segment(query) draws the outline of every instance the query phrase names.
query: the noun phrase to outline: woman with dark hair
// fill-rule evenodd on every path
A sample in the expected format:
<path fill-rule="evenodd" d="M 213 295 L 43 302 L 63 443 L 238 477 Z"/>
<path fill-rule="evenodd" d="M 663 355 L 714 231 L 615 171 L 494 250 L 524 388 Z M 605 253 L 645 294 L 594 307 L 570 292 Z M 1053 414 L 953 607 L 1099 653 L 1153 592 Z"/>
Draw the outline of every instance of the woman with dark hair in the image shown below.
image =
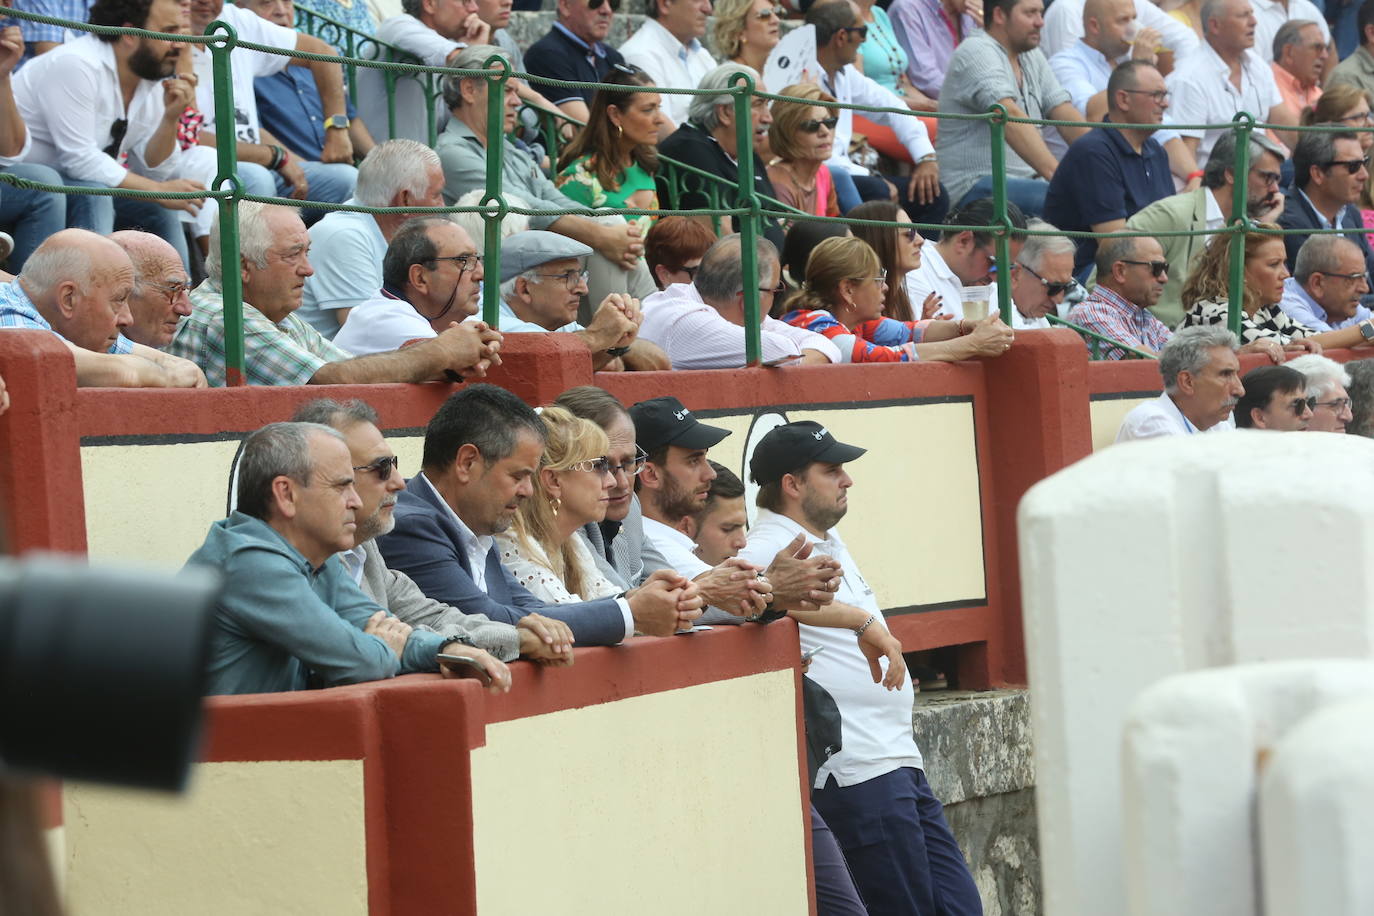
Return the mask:
<path fill-rule="evenodd" d="M 859 238 L 828 238 L 815 247 L 806 266 L 806 281 L 799 293 L 787 301 L 789 310 L 782 320 L 830 338 L 840 351 L 843 362 L 955 361 L 980 356 L 999 356 L 1012 346 L 1013 332 L 994 315 L 983 321 L 947 320 L 900 321 L 882 316 L 886 276 L 873 249 Z"/>
<path fill-rule="evenodd" d="M 813 249 L 822 241 L 829 238 L 851 236 L 851 229 L 847 224 L 806 220 L 798 220 L 788 228 L 781 256 L 786 277 L 794 287 L 800 287 L 804 280 L 807 261 Z"/>
<path fill-rule="evenodd" d="M 659 209 L 654 177 L 657 167 L 657 139 L 664 120 L 659 93 L 601 89 L 593 96 L 588 124 L 563 151 L 558 164 L 558 188 L 566 196 L 589 207 L 630 208 L 650 210 Z M 635 67 L 621 64 L 614 67 L 603 80 L 607 83 L 629 87 L 653 86 L 652 82 L 643 71 Z M 626 218 L 639 225 L 641 236 L 647 233 L 653 217 L 642 216 Z"/>
<path fill-rule="evenodd" d="M 874 249 L 889 280 L 884 297 L 883 316 L 905 322 L 936 317 L 942 298 L 932 291 L 922 304 L 922 315 L 915 315 L 907 290 L 906 275 L 921 266 L 921 249 L 926 241 L 895 202 L 877 200 L 864 203 L 852 209 L 846 216 L 857 219 L 900 223 L 895 227 L 874 226 L 855 224 L 852 228 L 853 234 L 866 242 Z"/>

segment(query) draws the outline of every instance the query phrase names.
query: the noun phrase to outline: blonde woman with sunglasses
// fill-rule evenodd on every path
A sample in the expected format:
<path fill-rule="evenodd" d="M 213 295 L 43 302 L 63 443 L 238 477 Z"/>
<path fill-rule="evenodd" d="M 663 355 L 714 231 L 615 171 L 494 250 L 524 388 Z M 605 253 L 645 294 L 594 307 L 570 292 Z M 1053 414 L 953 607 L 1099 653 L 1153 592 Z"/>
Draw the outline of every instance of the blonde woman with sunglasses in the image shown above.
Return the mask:
<path fill-rule="evenodd" d="M 811 84 L 797 84 L 785 88 L 778 94 L 809 100 L 805 102 L 774 101 L 771 107 L 772 122 L 768 133 L 770 150 L 778 158 L 766 169 L 778 198 L 783 204 L 820 216 L 837 217 L 841 215 L 833 183 L 825 163 L 832 155 L 838 110 L 827 106 L 836 102 L 833 97 Z"/>
<path fill-rule="evenodd" d="M 774 0 L 721 0 L 714 7 L 715 18 L 712 33 L 712 42 L 718 57 L 725 62 L 745 64 L 759 73 L 763 73 L 768 56 L 780 40 L 782 19 L 786 16 L 786 10 Z"/>

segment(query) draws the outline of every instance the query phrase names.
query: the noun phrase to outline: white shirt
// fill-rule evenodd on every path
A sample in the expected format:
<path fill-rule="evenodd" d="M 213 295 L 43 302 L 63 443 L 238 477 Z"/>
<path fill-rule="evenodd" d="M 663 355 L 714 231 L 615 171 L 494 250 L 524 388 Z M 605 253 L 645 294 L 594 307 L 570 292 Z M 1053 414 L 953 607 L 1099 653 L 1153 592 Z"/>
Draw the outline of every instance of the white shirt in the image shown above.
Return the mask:
<path fill-rule="evenodd" d="M 1209 230 L 1216 230 L 1225 225 L 1225 219 L 1216 197 L 1216 189 L 1208 189 L 1205 199 L 1205 228 Z"/>
<path fill-rule="evenodd" d="M 366 558 L 365 548 L 360 544 L 349 550 L 342 551 L 337 554 L 342 564 L 353 580 L 355 584 L 361 586 L 363 580 Z"/>
<path fill-rule="evenodd" d="M 656 344 L 666 352 L 675 369 L 741 368 L 746 364 L 744 328 L 727 321 L 715 308 L 703 302 L 693 284 L 675 284 L 648 297 L 642 303 L 644 318 L 638 337 Z M 803 350 L 813 350 L 825 355 L 833 364 L 842 362 L 837 346 L 821 335 L 765 316 L 762 323 L 761 338 L 761 356 L 764 363 L 776 363 L 799 358 Z"/>
<path fill-rule="evenodd" d="M 1283 101 L 1269 64 L 1265 62 L 1252 50 L 1245 51 L 1241 71 L 1241 88 L 1237 89 L 1230 81 L 1230 69 L 1211 46 L 1204 43 L 1193 56 L 1181 62 L 1167 78 L 1166 83 L 1172 95 L 1171 117 L 1172 123 L 1192 125 L 1228 123 L 1239 111 L 1248 111 L 1260 122 L 1268 122 L 1270 110 Z M 1197 160 L 1199 168 L 1203 167 L 1215 142 L 1227 128 L 1206 130 L 1179 129 L 1181 136 L 1199 138 Z"/>
<path fill-rule="evenodd" d="M 1309 20 L 1317 25 L 1325 41 L 1330 44 L 1331 36 L 1324 14 L 1309 0 L 1287 0 L 1286 4 L 1280 0 L 1252 0 L 1252 5 L 1257 22 L 1253 50 L 1266 62 L 1273 62 L 1273 40 L 1285 22 L 1292 20 Z"/>
<path fill-rule="evenodd" d="M 174 141 L 171 153 L 154 167 L 147 164 L 144 153 L 149 140 L 161 124 L 164 113 L 163 90 L 158 81 L 140 80 L 126 111 L 122 96 L 113 45 L 88 34 L 33 59 L 12 78 L 17 106 L 31 139 L 26 161 L 52 166 L 67 178 L 93 182 L 110 187 L 121 185 L 129 171 L 160 182 L 174 177 L 182 151 Z M 102 152 L 111 142 L 113 124 L 124 118 L 128 122 L 116 158 Z"/>
<path fill-rule="evenodd" d="M 936 244 L 926 244 L 921 251 L 921 266 L 906 274 L 906 280 L 908 296 L 914 310 L 919 313 L 928 295 L 933 291 L 943 297 L 939 311 L 958 320 L 963 318 L 962 297 L 963 283 L 943 258 Z"/>
<path fill-rule="evenodd" d="M 240 142 L 260 143 L 260 127 L 254 87 L 254 79 L 279 73 L 293 62 L 290 57 L 237 48 L 232 53 L 232 80 L 235 114 L 235 135 Z M 232 3 L 226 3 L 218 18 L 226 22 L 236 30 L 240 40 L 290 50 L 295 49 L 298 37 L 294 30 L 276 24 Z M 206 130 L 214 131 L 214 85 L 211 56 L 203 45 L 191 45 L 193 65 L 197 78 L 197 106 L 207 117 Z M 342 112 L 325 112 L 330 115 Z"/>
<path fill-rule="evenodd" d="M 1109 61 L 1103 53 L 1087 44 L 1081 38 L 1050 58 L 1049 63 L 1062 88 L 1070 94 L 1072 103 L 1082 113 L 1086 114 L 1089 98 L 1106 90 L 1109 78 L 1115 66 L 1129 58 L 1129 51 L 1116 61 Z M 1047 145 L 1058 159 L 1062 159 L 1069 146 L 1057 129 L 1043 128 L 1042 133 Z M 1180 135 L 1174 130 L 1160 130 L 1155 135 L 1155 139 L 1162 144 L 1169 142 Z"/>
<path fill-rule="evenodd" d="M 1083 36 L 1083 15 L 1085 0 L 1054 0 L 1045 12 L 1040 48 L 1050 57 L 1066 49 Z M 1164 46 L 1174 51 L 1176 67 L 1201 44 L 1192 29 L 1170 16 L 1149 0 L 1135 0 L 1137 26 L 1152 28 L 1159 32 Z"/>
<path fill-rule="evenodd" d="M 642 25 L 619 49 L 626 62 L 637 66 L 646 72 L 657 86 L 682 89 L 696 89 L 703 77 L 718 64 L 708 50 L 695 38 L 686 46 L 655 19 L 645 18 Z M 662 111 L 676 124 L 686 123 L 692 95 L 660 94 Z"/>
<path fill-rule="evenodd" d="M 410 485 L 414 486 L 417 481 L 422 483 L 445 509 L 456 524 L 459 532 L 460 545 L 468 559 L 471 577 L 479 589 L 487 593 L 486 574 L 487 557 L 494 543 L 493 537 L 489 535 L 478 536 L 467 526 L 422 472 L 413 477 Z"/>
<path fill-rule="evenodd" d="M 860 72 L 852 65 L 846 65 L 836 73 L 833 80 L 822 71 L 820 86 L 842 104 L 855 104 L 906 109 L 906 103 L 893 93 Z M 889 126 L 916 162 L 935 151 L 926 128 L 914 112 L 910 116 L 888 113 L 865 112 L 864 116 L 873 122 Z M 852 162 L 847 155 L 853 130 L 853 110 L 839 108 L 839 119 L 835 129 L 832 155 L 826 164 L 842 167 L 852 174 L 867 175 L 869 170 Z"/>
<path fill-rule="evenodd" d="M 355 356 L 395 351 L 411 340 L 432 338 L 438 336 L 427 320 L 417 312 L 411 304 L 404 300 L 378 296 L 353 309 L 334 339 L 335 345 Z"/>
<path fill-rule="evenodd" d="M 1020 310 L 1013 305 L 1011 316 L 1012 320 L 1011 327 L 1015 330 L 1022 330 L 1045 329 L 1051 328 L 1051 325 L 1047 317 L 1043 316 L 1033 319 L 1028 318 L 1022 314 Z"/>
<path fill-rule="evenodd" d="M 873 682 L 869 667 L 852 631 L 845 628 L 823 628 L 803 624 L 798 627 L 803 652 L 823 645 L 826 650 L 814 656 L 808 675 L 833 696 L 841 715 L 843 749 L 820 766 L 814 785 L 821 788 L 832 775 L 841 787 L 856 785 L 904 767 L 923 768 L 923 762 L 912 732 L 913 687 L 906 677 L 898 690 L 890 691 Z M 761 508 L 741 557 L 763 568 L 801 532 L 816 548 L 814 553 L 830 555 L 842 565 L 844 574 L 835 599 L 876 615 L 873 627 L 886 624 L 874 594 L 835 528 L 822 541 L 789 518 Z"/>
<path fill-rule="evenodd" d="M 398 73 L 394 88 L 396 127 L 394 134 L 389 132 L 386 80 L 383 70 L 357 68 L 357 112 L 378 142 L 394 138 L 409 138 L 428 145 L 428 123 L 422 82 Z M 381 21 L 375 36 L 379 41 L 395 46 L 430 66 L 446 66 L 449 54 L 465 45 L 446 38 L 409 14 L 402 14 Z M 448 117 L 441 97 L 435 100 L 436 128 L 441 131 Z"/>
<path fill-rule="evenodd" d="M 643 533 L 648 542 L 657 549 L 672 569 L 689 579 L 694 579 L 713 568 L 697 556 L 694 541 L 684 533 L 646 515 L 643 519 Z"/>
<path fill-rule="evenodd" d="M 1143 403 L 1132 409 L 1123 420 L 1116 439 L 1116 443 L 1167 436 L 1189 435 L 1199 431 L 1183 414 L 1166 392 L 1161 394 L 1157 399 Z M 1226 420 L 1204 431 L 1210 433 L 1235 429 L 1234 417 L 1229 415 Z"/>
<path fill-rule="evenodd" d="M 585 538 L 576 533 L 561 548 L 566 552 L 570 552 L 583 577 L 583 594 L 570 592 L 562 578 L 552 570 L 546 553 L 538 543 L 522 544 L 512 528 L 494 537 L 500 553 L 501 562 L 517 581 L 537 598 L 549 604 L 577 603 L 617 595 L 622 590 L 605 577 L 598 569 Z"/>

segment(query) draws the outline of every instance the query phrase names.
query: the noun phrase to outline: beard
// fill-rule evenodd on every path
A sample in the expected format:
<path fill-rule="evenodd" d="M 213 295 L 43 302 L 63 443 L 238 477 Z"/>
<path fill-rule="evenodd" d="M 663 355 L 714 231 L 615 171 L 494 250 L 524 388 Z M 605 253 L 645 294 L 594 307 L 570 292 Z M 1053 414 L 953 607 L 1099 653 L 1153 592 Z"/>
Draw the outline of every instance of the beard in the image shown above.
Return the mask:
<path fill-rule="evenodd" d="M 394 500 L 379 506 L 377 510 L 369 517 L 359 522 L 355 531 L 355 547 L 371 540 L 389 533 L 394 529 L 395 521 L 393 513 L 384 512 L 384 509 L 394 505 Z"/>
<path fill-rule="evenodd" d="M 144 41 L 128 58 L 128 66 L 133 73 L 142 79 L 153 81 L 164 79 L 172 75 L 175 71 L 175 61 L 153 53 Z"/>
<path fill-rule="evenodd" d="M 675 523 L 684 517 L 695 513 L 701 506 L 695 492 L 683 487 L 670 475 L 664 474 L 664 486 L 658 497 L 659 509 L 666 518 Z"/>
<path fill-rule="evenodd" d="M 832 528 L 843 518 L 847 511 L 847 506 L 839 506 L 832 502 L 822 501 L 813 491 L 808 491 L 803 497 L 801 504 L 801 512 L 812 528 L 817 531 L 828 531 Z"/>

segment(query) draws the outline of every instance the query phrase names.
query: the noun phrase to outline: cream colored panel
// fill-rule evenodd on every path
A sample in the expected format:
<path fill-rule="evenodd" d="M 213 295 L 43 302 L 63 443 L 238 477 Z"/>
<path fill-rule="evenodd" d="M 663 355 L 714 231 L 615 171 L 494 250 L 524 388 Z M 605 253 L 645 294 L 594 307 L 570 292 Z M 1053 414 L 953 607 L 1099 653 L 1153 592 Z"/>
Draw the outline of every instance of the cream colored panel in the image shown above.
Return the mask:
<path fill-rule="evenodd" d="M 67 899 L 71 916 L 203 916 L 367 914 L 367 895 L 362 764 L 359 760 L 200 764 L 189 793 L 182 797 L 72 784 L 64 785 L 64 816 L 68 870 Z"/>
<path fill-rule="evenodd" d="M 472 751 L 473 795 L 479 911 L 484 916 L 644 914 L 694 916 L 708 913 L 795 916 L 808 910 L 793 671 L 777 671 L 487 726 L 485 747 Z"/>
<path fill-rule="evenodd" d="M 177 569 L 202 542 L 211 523 L 224 517 L 231 465 L 239 444 L 237 440 L 159 445 L 119 445 L 87 446 L 82 449 L 83 476 L 89 553 L 92 558 L 116 562 L 134 561 L 156 568 Z M 401 472 L 408 477 L 418 473 L 423 442 L 421 437 L 388 440 L 401 460 Z"/>
<path fill-rule="evenodd" d="M 1122 422 L 1129 411 L 1154 397 L 1137 399 L 1107 399 L 1090 401 L 1090 416 L 1093 450 L 1096 451 L 1113 444 Z"/>
<path fill-rule="evenodd" d="M 820 411 L 792 410 L 786 413 L 788 421 L 813 420 L 826 426 L 839 440 L 869 449 L 868 453 L 848 467 L 855 484 L 849 493 L 849 513 L 837 527 L 884 609 L 985 597 L 980 499 L 972 403 L 958 402 Z M 711 450 L 711 457 L 747 479 L 742 453 L 752 414 L 709 418 L 705 422 L 733 430 L 733 435 Z"/>

